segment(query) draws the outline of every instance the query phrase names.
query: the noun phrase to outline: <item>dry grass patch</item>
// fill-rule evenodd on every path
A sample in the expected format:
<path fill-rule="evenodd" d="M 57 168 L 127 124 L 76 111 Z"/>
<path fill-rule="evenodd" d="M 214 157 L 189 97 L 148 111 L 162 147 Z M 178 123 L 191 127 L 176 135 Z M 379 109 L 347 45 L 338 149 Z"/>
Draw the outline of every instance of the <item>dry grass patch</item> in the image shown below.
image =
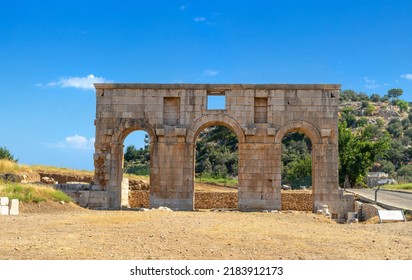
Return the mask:
<path fill-rule="evenodd" d="M 35 172 L 42 173 L 53 173 L 65 175 L 69 175 L 88 176 L 93 176 L 94 173 L 92 171 L 82 170 L 77 170 L 73 169 L 65 168 L 50 166 L 36 165 L 31 166 L 31 167 Z"/>
<path fill-rule="evenodd" d="M 33 172 L 33 170 L 30 166 L 24 165 L 19 164 L 13 161 L 8 160 L 4 159 L 0 159 L 0 174 L 16 174 L 29 173 Z"/>
<path fill-rule="evenodd" d="M 10 199 L 17 199 L 22 202 L 31 203 L 38 203 L 48 201 L 54 201 L 58 202 L 62 201 L 67 202 L 71 202 L 71 198 L 63 192 L 56 190 L 51 187 L 40 186 L 36 185 L 27 184 L 9 183 L 0 183 L 0 196 L 7 197 Z"/>

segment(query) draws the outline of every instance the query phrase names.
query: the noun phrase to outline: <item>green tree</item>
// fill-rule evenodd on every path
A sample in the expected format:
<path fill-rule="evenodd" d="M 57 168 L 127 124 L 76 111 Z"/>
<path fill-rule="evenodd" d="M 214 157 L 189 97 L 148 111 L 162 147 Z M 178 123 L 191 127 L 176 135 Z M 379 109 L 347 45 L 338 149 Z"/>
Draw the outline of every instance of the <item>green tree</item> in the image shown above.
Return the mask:
<path fill-rule="evenodd" d="M 405 158 L 406 147 L 403 145 L 401 141 L 396 139 L 392 139 L 390 142 L 389 148 L 386 154 L 386 159 L 390 161 L 398 168 L 405 162 L 407 161 L 407 158 Z"/>
<path fill-rule="evenodd" d="M 398 100 L 399 97 L 403 94 L 403 90 L 399 88 L 394 88 L 389 90 L 388 89 L 387 95 L 390 100 Z"/>
<path fill-rule="evenodd" d="M 339 132 L 338 136 L 339 138 L 339 180 L 342 185 L 346 182 L 349 186 L 353 186 L 357 184 L 361 184 L 366 174 L 378 157 L 383 156 L 389 148 L 390 139 L 388 134 L 376 141 L 371 141 L 366 134 L 362 130 L 354 135 L 349 127 L 348 129 L 346 123 L 339 122 L 338 128 Z"/>
<path fill-rule="evenodd" d="M 353 107 L 348 106 L 343 108 L 340 113 L 340 119 L 348 124 L 348 126 L 352 127 L 355 124 L 356 120 L 356 119 L 353 113 L 354 109 Z"/>
<path fill-rule="evenodd" d="M 385 124 L 385 120 L 384 122 L 383 118 L 377 118 L 376 120 L 376 124 L 379 128 L 383 128 Z"/>
<path fill-rule="evenodd" d="M 389 101 L 389 98 L 387 94 L 383 96 L 382 95 L 381 102 L 385 102 Z"/>
<path fill-rule="evenodd" d="M 364 112 L 366 116 L 372 116 L 373 114 L 376 110 L 375 106 L 369 103 L 368 104 L 366 108 L 365 108 Z"/>
<path fill-rule="evenodd" d="M 358 96 L 358 100 L 359 100 L 363 101 L 362 100 L 366 101 L 369 100 L 369 96 L 365 93 L 364 92 L 360 92 L 356 95 Z"/>
<path fill-rule="evenodd" d="M 387 130 L 394 138 L 398 138 L 402 135 L 403 129 L 403 127 L 401 121 L 398 119 L 392 119 L 389 123 L 387 129 Z"/>
<path fill-rule="evenodd" d="M 396 104 L 402 113 L 403 112 L 408 112 L 409 110 L 409 103 L 406 101 L 402 100 L 398 100 L 397 99 Z"/>
<path fill-rule="evenodd" d="M 217 178 L 230 176 L 232 177 L 236 177 L 238 173 L 238 141 L 236 135 L 229 129 L 223 126 L 216 126 L 214 127 L 210 127 L 201 132 L 196 143 L 196 163 L 195 167 L 196 173 L 203 173 Z"/>
<path fill-rule="evenodd" d="M 15 159 L 13 155 L 6 147 L 0 147 L 0 159 L 4 159 L 16 162 L 19 160 L 17 159 Z"/>
<path fill-rule="evenodd" d="M 124 172 L 126 173 L 140 175 L 150 175 L 150 143 L 148 134 L 146 134 L 144 139 L 144 143 L 145 143 L 143 148 L 138 149 L 133 145 L 127 146 L 124 155 Z"/>
<path fill-rule="evenodd" d="M 370 100 L 373 102 L 380 102 L 381 100 L 381 98 L 379 94 L 373 93 L 375 94 L 373 94 L 370 96 Z"/>
<path fill-rule="evenodd" d="M 408 129 L 411 125 L 411 120 L 410 122 L 409 118 L 406 118 L 402 120 L 401 123 L 403 127 L 404 130 Z"/>
<path fill-rule="evenodd" d="M 312 166 L 311 152 L 312 148 L 312 144 L 309 138 L 305 134 L 297 132 L 292 132 L 294 133 L 289 133 L 283 138 L 282 143 L 282 179 L 290 182 L 295 179 L 311 176 Z"/>
<path fill-rule="evenodd" d="M 363 132 L 364 137 L 365 137 L 371 140 L 377 140 L 382 137 L 384 136 L 384 131 L 381 130 L 378 125 L 370 124 L 369 124 L 365 126 Z"/>
<path fill-rule="evenodd" d="M 341 101 L 347 102 L 348 101 L 358 101 L 358 97 L 355 91 L 351 90 L 345 90 L 341 91 L 339 99 Z"/>
<path fill-rule="evenodd" d="M 395 165 L 391 162 L 386 160 L 382 160 L 381 162 L 381 166 L 380 171 L 384 172 L 392 176 L 395 174 Z"/>
<path fill-rule="evenodd" d="M 411 138 L 407 136 L 403 136 L 405 137 L 400 138 L 400 142 L 401 140 L 402 145 L 407 146 L 409 146 L 412 142 L 411 143 Z"/>
<path fill-rule="evenodd" d="M 355 123 L 357 128 L 358 127 L 363 127 L 367 125 L 368 121 L 368 119 L 364 117 L 359 118 Z"/>
<path fill-rule="evenodd" d="M 399 179 L 404 182 L 412 182 L 412 165 L 405 165 L 401 167 L 400 167 L 398 171 L 397 170 L 398 179 Z"/>
<path fill-rule="evenodd" d="M 296 161 L 293 161 L 288 164 L 285 172 L 286 174 L 284 179 L 289 181 L 297 178 L 308 177 L 312 175 L 312 158 L 310 154 L 304 154 L 303 157 Z"/>
<path fill-rule="evenodd" d="M 412 139 L 412 128 L 408 128 L 408 129 L 404 131 L 404 136 L 406 136 Z"/>
<path fill-rule="evenodd" d="M 140 149 L 136 149 L 134 145 L 132 145 L 127 147 L 124 156 L 125 163 L 138 163 L 142 164 L 146 163 L 150 161 L 150 153 L 149 146 L 145 146 L 145 147 Z"/>
<path fill-rule="evenodd" d="M 309 154 L 311 153 L 311 141 L 307 138 L 305 134 L 297 132 L 287 134 L 282 141 L 282 159 L 283 165 L 287 165 L 291 162 L 296 161 L 302 157 L 302 155 Z"/>

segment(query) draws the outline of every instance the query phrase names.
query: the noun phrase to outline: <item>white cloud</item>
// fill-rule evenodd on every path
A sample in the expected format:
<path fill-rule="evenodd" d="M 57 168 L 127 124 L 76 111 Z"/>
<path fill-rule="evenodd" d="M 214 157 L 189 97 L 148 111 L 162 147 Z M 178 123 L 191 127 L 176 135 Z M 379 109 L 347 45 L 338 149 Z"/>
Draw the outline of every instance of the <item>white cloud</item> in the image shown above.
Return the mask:
<path fill-rule="evenodd" d="M 412 80 L 412 74 L 405 74 L 400 76 L 402 78 L 404 78 L 410 80 Z"/>
<path fill-rule="evenodd" d="M 376 80 L 372 80 L 367 77 L 364 77 L 365 84 L 365 88 L 370 89 L 374 89 L 378 87 L 380 86 L 376 83 Z"/>
<path fill-rule="evenodd" d="M 204 71 L 204 74 L 207 76 L 216 76 L 219 72 L 215 70 L 209 69 L 208 69 Z"/>
<path fill-rule="evenodd" d="M 206 20 L 206 18 L 204 17 L 198 17 L 194 18 L 194 21 L 197 22 L 205 22 Z"/>
<path fill-rule="evenodd" d="M 183 11 L 187 9 L 187 6 L 186 5 L 182 5 L 178 8 L 182 11 Z"/>
<path fill-rule="evenodd" d="M 62 78 L 58 81 L 47 83 L 46 86 L 51 87 L 73 88 L 90 90 L 94 90 L 93 82 L 94 83 L 98 83 L 113 82 L 102 77 L 97 77 L 92 74 L 90 74 L 85 77 L 74 77 Z M 37 86 L 42 86 L 41 84 L 37 84 Z"/>
<path fill-rule="evenodd" d="M 95 138 L 88 138 L 75 134 L 77 135 L 65 137 L 65 140 L 57 143 L 50 144 L 46 145 L 51 148 L 71 149 L 80 150 L 89 150 L 94 149 L 94 146 Z"/>

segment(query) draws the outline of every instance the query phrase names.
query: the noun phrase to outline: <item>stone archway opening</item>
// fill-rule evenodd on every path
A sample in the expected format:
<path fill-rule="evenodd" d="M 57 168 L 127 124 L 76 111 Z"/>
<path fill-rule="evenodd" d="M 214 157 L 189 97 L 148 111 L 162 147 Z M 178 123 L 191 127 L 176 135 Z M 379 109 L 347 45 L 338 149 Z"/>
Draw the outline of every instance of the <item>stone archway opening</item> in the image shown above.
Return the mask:
<path fill-rule="evenodd" d="M 313 167 L 312 152 L 313 147 L 312 142 L 304 132 L 292 131 L 285 134 L 282 140 L 281 158 L 282 162 L 281 167 L 281 186 L 282 210 L 313 211 L 313 192 L 314 182 L 312 174 Z"/>
<path fill-rule="evenodd" d="M 150 184 L 151 142 L 150 134 L 143 130 L 133 130 L 126 135 L 123 140 L 122 151 L 122 166 L 120 175 L 122 184 L 121 196 L 122 200 L 122 206 L 126 206 L 132 208 L 149 208 Z"/>
<path fill-rule="evenodd" d="M 238 209 L 238 145 L 239 141 L 237 136 L 233 130 L 227 126 L 221 125 L 213 125 L 202 128 L 195 141 L 195 163 L 194 206 L 195 209 L 214 209 L 218 208 L 233 209 Z"/>

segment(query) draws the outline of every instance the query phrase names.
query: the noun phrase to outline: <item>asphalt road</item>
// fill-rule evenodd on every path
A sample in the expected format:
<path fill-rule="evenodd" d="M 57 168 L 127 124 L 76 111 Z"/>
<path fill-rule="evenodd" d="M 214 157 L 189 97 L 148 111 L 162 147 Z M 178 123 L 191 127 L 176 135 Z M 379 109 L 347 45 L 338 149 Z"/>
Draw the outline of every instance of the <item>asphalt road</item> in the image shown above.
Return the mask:
<path fill-rule="evenodd" d="M 380 203 L 391 206 L 403 209 L 407 209 L 412 210 L 412 192 L 399 192 L 383 190 L 379 190 L 377 196 L 377 202 Z M 353 192 L 361 196 L 373 201 L 375 200 L 375 190 L 371 189 L 348 189 L 349 192 Z"/>

